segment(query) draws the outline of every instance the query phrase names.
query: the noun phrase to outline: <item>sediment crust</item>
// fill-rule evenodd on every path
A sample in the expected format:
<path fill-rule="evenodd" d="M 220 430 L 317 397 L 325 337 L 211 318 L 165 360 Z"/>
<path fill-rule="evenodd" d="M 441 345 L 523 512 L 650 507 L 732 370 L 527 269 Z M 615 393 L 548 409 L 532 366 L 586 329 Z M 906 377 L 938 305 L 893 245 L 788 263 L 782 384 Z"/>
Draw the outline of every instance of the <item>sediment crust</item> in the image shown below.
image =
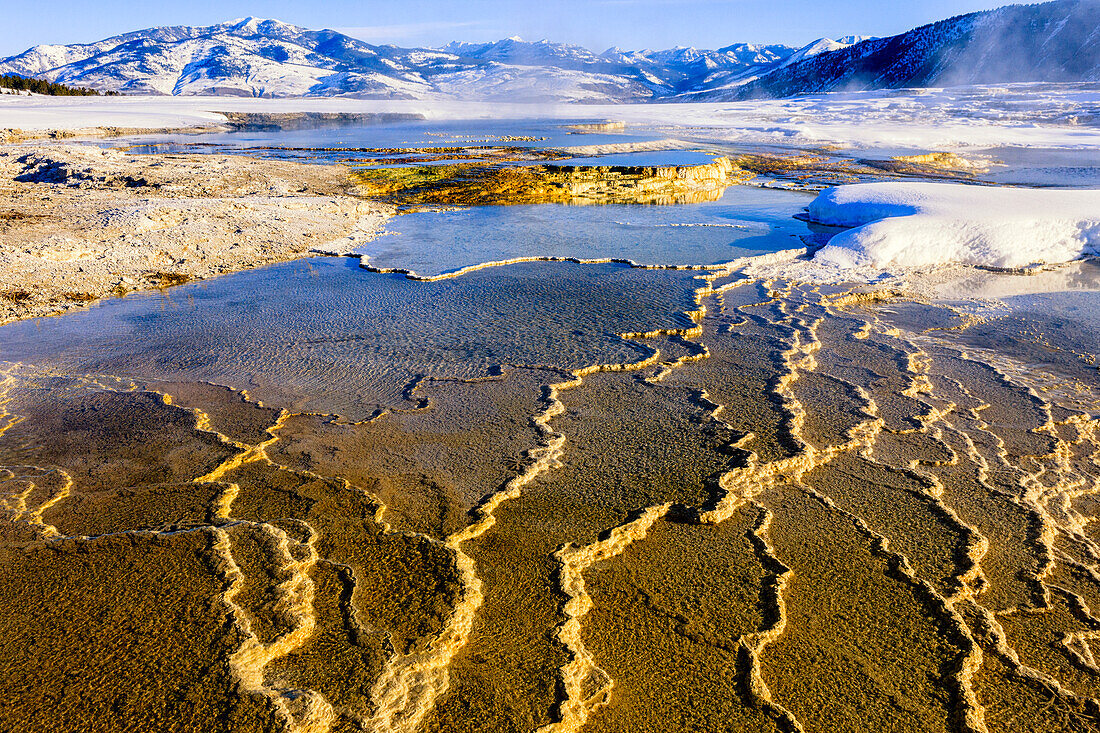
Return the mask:
<path fill-rule="evenodd" d="M 593 366 L 547 388 L 533 423 L 541 437 L 511 481 L 486 496 L 464 527 L 443 539 L 405 535 L 453 560 L 457 592 L 437 631 L 412 650 L 390 649 L 377 678 L 360 682 L 368 706 L 352 714 L 339 710 L 326 689 L 289 684 L 271 670 L 294 669 L 297 651 L 317 641 L 317 577 L 325 531 L 313 514 L 261 522 L 241 505 L 265 485 L 242 482 L 242 468 L 288 473 L 267 451 L 283 440 L 289 413 L 279 412 L 254 443 L 231 438 L 214 426 L 223 418 L 188 406 L 195 430 L 229 455 L 214 468 L 194 471 L 195 486 L 221 485 L 204 522 L 185 531 L 204 533 L 220 570 L 220 604 L 236 635 L 225 662 L 227 672 L 253 700 L 266 701 L 287 731 L 340 730 L 347 719 L 373 730 L 416 731 L 449 690 L 452 660 L 468 644 L 488 591 L 473 548 L 509 531 L 510 511 L 538 482 L 582 455 L 563 426 L 569 392 L 600 389 L 597 373 L 609 372 L 649 390 L 674 378 L 696 384 L 691 399 L 710 413 L 705 421 L 733 420 L 740 404 L 705 388 L 718 376 L 708 362 L 739 343 L 721 334 L 772 332 L 778 346 L 772 379 L 761 390 L 780 410 L 788 455 L 771 458 L 734 429 L 727 450 L 736 462 L 716 480 L 711 501 L 695 506 L 649 503 L 592 538 L 557 547 L 562 623 L 551 632 L 569 656 L 558 670 L 558 704 L 544 731 L 574 731 L 598 721 L 598 710 L 615 703 L 616 685 L 586 634 L 590 613 L 602 601 L 587 590 L 586 574 L 615 563 L 667 523 L 719 526 L 747 511 L 749 542 L 759 563 L 760 625 L 726 644 L 739 655 L 738 673 L 747 698 L 781 731 L 842 730 L 866 709 L 869 720 L 902 704 L 906 721 L 928 721 L 928 730 L 996 731 L 986 722 L 1018 707 L 1006 683 L 989 684 L 993 671 L 1045 695 L 1043 702 L 1093 718 L 1097 688 L 1093 644 L 1098 626 L 1097 548 L 1083 503 L 1098 493 L 1096 417 L 1061 404 L 1062 386 L 1053 375 L 1017 369 L 1010 359 L 957 348 L 951 340 L 976 322 L 962 319 L 954 330 L 929 313 L 923 333 L 909 333 L 883 320 L 903 303 L 903 296 L 740 277 L 737 265 L 702 271 L 690 328 L 622 335 L 640 341 L 672 335 L 685 354 L 664 362 L 658 348 L 641 362 Z M 45 466 L 9 466 L 4 513 L 46 542 L 78 542 L 55 517 L 76 507 L 88 481 Z M 873 664 L 848 637 L 873 640 L 881 629 L 912 634 L 912 643 L 890 647 L 905 666 L 869 676 L 844 671 L 845 655 Z M 249 541 L 266 545 L 279 635 L 262 630 L 246 582 L 265 582 L 244 559 Z M 829 376 L 822 384 L 844 384 L 859 395 L 856 422 L 813 398 L 814 374 Z M 901 489 L 890 510 L 860 497 L 863 474 L 904 478 L 896 487 L 876 482 L 881 494 Z M 138 387 L 101 375 L 80 378 L 87 389 L 141 395 Z M 301 480 L 327 481 L 329 495 L 347 501 L 364 493 L 347 483 L 298 470 Z M 0 438 L 23 429 L 21 406 L 0 403 Z M 355 615 L 355 573 L 344 567 L 349 624 L 361 634 L 374 633 Z M 999 590 L 1024 578 L 1035 590 L 1006 605 Z M 382 504 L 371 498 L 368 524 L 391 536 Z M 837 575 L 830 532 L 855 559 Z M 846 601 L 859 601 L 863 627 L 843 622 Z M 985 510 L 995 499 L 1017 507 L 1015 514 L 997 515 Z M 14 369 L 2 385 L 11 393 L 29 376 Z M 807 703 L 807 692 L 837 701 L 827 710 Z M 994 560 L 1008 549 L 1017 564 L 1007 573 Z M 1022 546 L 1001 547 L 1010 530 L 1023 533 Z M 826 577 L 834 607 L 818 609 Z M 155 404 L 163 413 L 178 403 L 163 392 Z M 949 531 L 930 534 L 919 526 L 926 518 Z M 873 581 L 887 600 L 863 593 L 863 583 Z M 804 533 L 804 518 L 814 519 L 822 534 Z M 1048 635 L 1054 646 L 1028 640 L 1031 633 Z M 966 464 L 974 467 L 972 479 L 958 473 Z M 804 655 L 810 647 L 839 653 Z M 837 420 L 832 432 L 818 427 Z"/>
<path fill-rule="evenodd" d="M 10 144 L 44 140 L 59 141 L 63 140 L 95 138 L 106 138 L 148 134 L 196 134 L 231 130 L 230 126 L 222 124 L 200 125 L 176 127 L 144 128 L 120 126 L 99 126 L 76 128 L 60 128 L 36 129 L 6 128 L 0 129 L 0 144 Z"/>
<path fill-rule="evenodd" d="M 212 121 L 208 124 L 201 124 L 172 127 L 138 127 L 111 125 L 38 129 L 0 128 L 0 144 L 20 143 L 37 140 L 57 140 L 119 137 L 141 135 L 169 135 L 194 134 L 230 131 L 292 130 L 357 125 L 393 123 L 420 121 L 426 119 L 421 113 L 387 113 L 377 112 L 363 113 L 341 112 L 234 112 L 218 111 L 225 121 Z"/>
<path fill-rule="evenodd" d="M 705 414 L 698 424 L 720 423 L 733 439 L 721 449 L 732 465 L 700 490 L 712 500 L 689 507 L 662 495 L 599 533 L 558 546 L 559 587 L 532 590 L 561 598 L 562 621 L 551 633 L 569 657 L 557 671 L 557 706 L 541 731 L 606 730 L 594 715 L 619 693 L 586 633 L 600 600 L 585 578 L 642 546 L 668 522 L 710 529 L 749 517 L 746 538 L 761 569 L 750 576 L 762 620 L 756 629 L 721 642 L 739 656 L 738 679 L 747 699 L 781 731 L 864 730 L 891 721 L 912 729 L 989 733 L 1007 718 L 1033 730 L 1088 730 L 1100 712 L 1100 670 L 1093 645 L 1100 634 L 1100 544 L 1094 527 L 1100 486 L 1100 401 L 1091 387 L 954 340 L 983 321 L 944 305 L 909 302 L 902 291 L 746 278 L 743 262 L 702 269 L 690 327 L 620 334 L 631 341 L 671 337 L 682 355 L 669 361 L 652 343 L 638 362 L 592 365 L 547 386 L 530 426 L 538 437 L 506 483 L 489 487 L 464 526 L 442 538 L 397 531 L 385 521 L 386 505 L 340 476 L 326 476 L 278 464 L 291 412 L 272 410 L 246 440 L 180 396 L 179 385 L 138 385 L 105 375 L 67 376 L 88 391 L 147 405 L 147 419 L 201 444 L 184 475 L 196 489 L 216 487 L 203 516 L 152 531 L 147 523 L 91 538 L 66 531 L 61 518 L 93 492 L 80 464 L 57 466 L 34 425 L 32 388 L 51 398 L 50 373 L 10 367 L 0 385 L 0 446 L 12 456 L 0 476 L 2 518 L 63 558 L 70 548 L 106 542 L 189 544 L 213 569 L 191 583 L 213 600 L 204 617 L 224 627 L 218 661 L 235 697 L 265 707 L 285 731 L 371 730 L 413 733 L 449 692 L 455 656 L 469 646 L 491 586 L 474 549 L 506 535 L 516 501 L 584 454 L 564 418 L 603 428 L 599 416 L 570 404 L 566 393 L 600 389 L 598 374 L 607 372 L 646 389 L 677 380 Z M 110 284 L 114 272 L 139 273 L 148 287 L 302 254 L 292 243 L 326 225 L 350 238 L 370 235 L 362 219 L 386 214 L 346 194 L 336 169 L 265 162 L 254 167 L 235 158 L 171 156 L 133 158 L 90 148 L 60 147 L 0 156 L 1 184 L 14 201 L 39 202 L 30 215 L 22 206 L 0 214 L 1 253 L 15 270 L 37 261 L 41 292 L 3 281 L 13 312 L 83 303 L 57 287 L 69 277 Z M 370 627 L 355 594 L 368 586 L 351 566 L 325 555 L 342 540 L 331 528 L 344 521 L 446 557 L 455 590 L 431 635 L 406 648 L 393 641 L 399 634 Z M 377 677 L 347 681 L 367 701 L 362 709 L 344 709 L 323 685 L 283 679 L 309 643 L 324 649 L 319 610 L 323 573 L 335 568 L 344 587 L 338 605 L 353 639 L 388 635 Z M 318 484 L 294 496 L 308 511 L 257 518 L 248 507 L 276 485 L 275 475 Z M 772 406 L 780 423 L 772 435 L 739 432 L 732 423 L 753 402 Z M 563 172 L 583 197 L 629 185 L 602 172 Z M 724 357 L 746 349 L 769 375 L 733 374 Z M 152 246 L 171 261 L 172 269 L 136 269 Z M 753 267 L 791 265 L 797 251 L 753 259 Z M 706 181 L 716 178 L 646 172 L 638 180 Z M 246 561 L 249 543 L 265 545 L 268 567 Z M 264 238 L 268 248 L 244 257 L 237 240 Z M 817 396 L 831 388 L 847 399 L 848 412 Z M 658 440 L 643 458 L 671 466 Z M 719 388 L 722 378 L 740 379 L 749 396 Z M 754 350 L 753 337 L 768 336 L 773 354 Z M 395 554 L 393 563 L 413 575 L 420 567 Z M 192 237 L 212 232 L 223 251 Z M 261 627 L 260 617 L 276 619 L 279 634 Z M 125 607 L 139 625 L 147 607 Z M 1056 713 L 1071 721 L 1062 728 L 1046 721 Z M 231 402 L 267 409 L 242 394 Z M 93 465 L 110 463 L 81 445 Z M 925 309 L 906 322 L 903 306 Z M 484 263 L 442 277 L 505 263 Z M 413 409 L 433 410 L 427 396 Z M 13 601 L 0 610 L 23 613 Z"/>
<path fill-rule="evenodd" d="M 55 144 L 11 147 L 0 150 L 0 322 L 64 312 L 103 297 L 171 285 L 307 255 L 315 248 L 349 238 L 354 242 L 373 236 L 390 214 L 388 207 L 353 196 L 346 168 L 230 156 L 134 155 L 86 145 Z"/>
<path fill-rule="evenodd" d="M 589 133 L 610 132 L 623 131 L 626 127 L 625 121 L 605 121 L 601 122 L 579 123 L 566 126 L 566 129 L 573 133 Z"/>
<path fill-rule="evenodd" d="M 717 157 L 711 163 L 689 166 L 619 166 L 555 165 L 511 166 L 463 164 L 390 169 L 369 169 L 355 173 L 355 179 L 365 194 L 383 198 L 400 206 L 448 205 L 499 205 L 552 203 L 576 205 L 620 203 L 665 204 L 697 203 L 718 200 L 727 187 L 747 181 L 755 175 L 738 167 L 728 157 Z"/>

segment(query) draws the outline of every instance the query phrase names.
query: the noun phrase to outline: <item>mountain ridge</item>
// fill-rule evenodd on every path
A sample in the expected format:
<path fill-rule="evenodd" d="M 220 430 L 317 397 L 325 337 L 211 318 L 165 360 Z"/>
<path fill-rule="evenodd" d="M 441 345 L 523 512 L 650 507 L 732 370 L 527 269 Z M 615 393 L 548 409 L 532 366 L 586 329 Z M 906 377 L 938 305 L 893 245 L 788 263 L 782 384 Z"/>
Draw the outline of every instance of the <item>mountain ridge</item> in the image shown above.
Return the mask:
<path fill-rule="evenodd" d="M 705 101 L 781 97 L 800 94 L 910 87 L 953 86 L 994 83 L 1100 81 L 1100 0 L 1058 0 L 1046 3 L 1010 5 L 988 11 L 965 14 L 923 25 L 904 33 L 881 39 L 872 39 L 780 69 L 723 94 L 711 94 Z"/>
<path fill-rule="evenodd" d="M 659 50 L 624 50 L 613 47 L 601 52 L 570 44 L 509 38 L 485 43 L 453 42 L 438 48 L 405 48 L 392 45 L 373 45 L 330 29 L 312 30 L 274 20 L 248 17 L 209 26 L 166 26 L 129 32 L 90 44 L 38 45 L 0 61 L 0 74 L 17 74 L 69 85 L 128 94 L 187 95 L 203 94 L 270 97 L 339 96 L 379 99 L 467 99 L 480 101 L 561 102 L 722 101 L 757 97 L 780 97 L 828 91 L 1015 81 L 1100 81 L 1100 0 L 1056 0 L 1044 4 L 1011 6 L 944 19 L 888 38 L 820 38 L 800 48 L 777 44 L 734 43 L 715 50 L 681 47 Z"/>

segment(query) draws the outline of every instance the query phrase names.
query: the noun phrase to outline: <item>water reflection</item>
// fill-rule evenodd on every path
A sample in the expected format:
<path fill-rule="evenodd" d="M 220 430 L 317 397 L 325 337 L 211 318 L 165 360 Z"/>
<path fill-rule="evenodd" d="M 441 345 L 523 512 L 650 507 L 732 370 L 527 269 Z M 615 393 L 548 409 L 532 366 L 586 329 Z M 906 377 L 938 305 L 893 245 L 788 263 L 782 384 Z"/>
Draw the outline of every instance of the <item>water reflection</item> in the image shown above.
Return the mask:
<path fill-rule="evenodd" d="M 793 218 L 812 200 L 810 195 L 796 192 L 735 186 L 710 203 L 649 206 L 633 205 L 577 206 L 543 205 L 519 206 L 487 206 L 451 211 L 407 214 L 389 222 L 388 233 L 358 249 L 372 267 L 413 271 L 422 276 L 432 276 L 483 263 L 525 257 L 596 259 L 623 259 L 646 265 L 705 265 L 727 262 L 734 259 L 813 244 L 817 236 L 805 222 Z"/>

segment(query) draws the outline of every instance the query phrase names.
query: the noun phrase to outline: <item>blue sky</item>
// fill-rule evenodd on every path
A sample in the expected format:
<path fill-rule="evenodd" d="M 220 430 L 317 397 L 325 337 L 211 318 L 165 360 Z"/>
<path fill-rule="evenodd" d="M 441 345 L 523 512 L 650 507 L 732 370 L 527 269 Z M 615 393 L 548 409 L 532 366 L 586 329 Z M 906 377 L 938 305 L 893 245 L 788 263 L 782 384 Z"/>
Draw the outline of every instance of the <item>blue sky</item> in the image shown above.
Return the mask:
<path fill-rule="evenodd" d="M 273 18 L 312 28 L 335 28 L 373 43 L 391 43 L 408 46 L 439 45 L 449 40 L 483 41 L 518 35 L 528 40 L 544 39 L 575 43 L 599 50 L 615 45 L 625 48 L 664 48 L 679 45 L 714 48 L 742 41 L 801 45 L 822 36 L 894 34 L 924 23 L 962 13 L 1008 4 L 1010 0 L 737 0 L 334 0 L 251 2 L 232 0 L 182 0 L 150 3 L 118 0 L 50 1 L 41 4 L 11 0 L 0 28 L 0 56 L 12 55 L 34 44 L 90 42 L 126 31 L 158 25 L 206 25 L 244 16 Z"/>

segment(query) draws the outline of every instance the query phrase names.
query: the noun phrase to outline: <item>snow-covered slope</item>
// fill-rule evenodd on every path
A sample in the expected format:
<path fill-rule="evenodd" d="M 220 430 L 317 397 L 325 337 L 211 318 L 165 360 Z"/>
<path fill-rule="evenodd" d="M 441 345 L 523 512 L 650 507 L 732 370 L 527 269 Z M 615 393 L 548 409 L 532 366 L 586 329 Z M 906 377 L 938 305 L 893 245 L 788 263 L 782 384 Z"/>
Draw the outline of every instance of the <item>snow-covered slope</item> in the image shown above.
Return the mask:
<path fill-rule="evenodd" d="M 777 68 L 784 68 L 821 54 L 840 50 L 864 41 L 873 39 L 869 37 L 853 36 L 847 36 L 842 39 L 834 40 L 826 38 L 820 38 L 798 50 L 782 61 Z"/>
<path fill-rule="evenodd" d="M 708 101 L 713 98 L 723 98 L 731 96 L 736 89 L 772 72 L 803 61 L 822 54 L 846 48 L 869 38 L 860 36 L 848 36 L 837 40 L 820 38 L 801 48 L 782 55 L 772 55 L 766 52 L 758 53 L 739 68 L 734 68 L 717 73 L 711 74 L 679 95 L 680 101 Z M 754 47 L 746 44 L 742 47 L 752 50 L 762 47 Z"/>
<path fill-rule="evenodd" d="M 722 101 L 735 98 L 782 97 L 831 91 L 1020 82 L 1075 82 L 1100 80 L 1100 0 L 1060 0 L 1036 5 L 1016 5 L 951 18 L 887 38 L 869 40 L 802 59 L 795 59 L 742 86 L 695 97 L 700 101 Z"/>
<path fill-rule="evenodd" d="M 156 28 L 122 35 L 93 44 L 70 46 L 37 46 L 0 63 L 2 72 L 32 75 L 67 84 L 128 93 L 175 94 L 213 94 L 249 96 L 293 96 L 340 94 L 347 93 L 385 98 L 419 98 L 433 90 L 423 75 L 454 59 L 447 54 L 410 52 L 390 47 L 375 47 L 331 31 L 312 31 L 273 20 L 247 18 L 213 26 Z"/>
<path fill-rule="evenodd" d="M 889 38 L 821 38 L 799 49 L 781 45 L 735 44 L 711 51 L 681 46 L 673 49 L 629 51 L 615 48 L 599 53 L 574 45 L 511 38 L 489 43 L 451 43 L 441 49 L 412 49 L 368 44 L 332 30 L 310 30 L 273 20 L 247 18 L 205 27 L 174 26 L 135 31 L 91 44 L 36 46 L 0 62 L 0 73 L 14 73 L 93 89 L 159 95 L 346 96 L 374 99 L 445 99 L 561 102 L 722 101 L 768 96 L 781 97 L 825 91 L 1024 81 L 1100 81 L 1100 0 L 1059 0 L 1041 5 L 1014 6 L 952 18 Z"/>
<path fill-rule="evenodd" d="M 0 73 L 14 73 L 103 90 L 160 95 L 317 96 L 343 95 L 367 98 L 418 99 L 453 97 L 474 100 L 617 102 L 651 100 L 703 84 L 718 75 L 741 75 L 779 64 L 796 50 L 788 46 L 738 44 L 714 51 L 681 48 L 659 51 L 623 51 L 615 48 L 599 54 L 581 47 L 544 41 L 526 42 L 516 37 L 484 44 L 452 43 L 441 49 L 413 49 L 371 45 L 331 30 L 313 31 L 272 20 L 246 18 L 212 26 L 155 28 L 133 32 L 94 43 L 68 46 L 40 45 L 0 62 Z"/>
<path fill-rule="evenodd" d="M 715 74 L 742 73 L 746 70 L 773 66 L 787 58 L 796 49 L 783 45 L 736 44 L 717 50 L 701 50 L 689 47 L 680 47 L 664 50 L 627 51 L 614 47 L 598 55 L 582 47 L 552 43 L 548 41 L 526 42 L 519 38 L 510 38 L 497 42 L 484 44 L 452 43 L 442 49 L 465 59 L 519 66 L 536 66 L 620 77 L 624 83 L 635 82 L 651 90 L 654 95 L 661 96 L 697 86 Z"/>
<path fill-rule="evenodd" d="M 846 268 L 870 268 L 883 269 L 926 267 L 955 263 L 1008 268 L 1064 262 L 1100 252 L 1100 190 L 1062 191 L 981 187 L 936 183 L 875 183 L 835 187 L 822 192 L 808 207 L 809 218 L 820 223 L 854 228 L 837 235 L 815 255 L 814 262 Z"/>
<path fill-rule="evenodd" d="M 449 74 L 439 75 L 433 79 L 434 87 L 444 95 L 454 98 L 472 97 L 471 90 L 476 90 L 476 98 L 483 101 L 521 103 L 539 102 L 549 99 L 591 103 L 605 103 L 609 101 L 626 101 L 649 98 L 651 90 L 640 82 L 622 76 L 548 67 L 498 64 L 488 64 Z"/>

